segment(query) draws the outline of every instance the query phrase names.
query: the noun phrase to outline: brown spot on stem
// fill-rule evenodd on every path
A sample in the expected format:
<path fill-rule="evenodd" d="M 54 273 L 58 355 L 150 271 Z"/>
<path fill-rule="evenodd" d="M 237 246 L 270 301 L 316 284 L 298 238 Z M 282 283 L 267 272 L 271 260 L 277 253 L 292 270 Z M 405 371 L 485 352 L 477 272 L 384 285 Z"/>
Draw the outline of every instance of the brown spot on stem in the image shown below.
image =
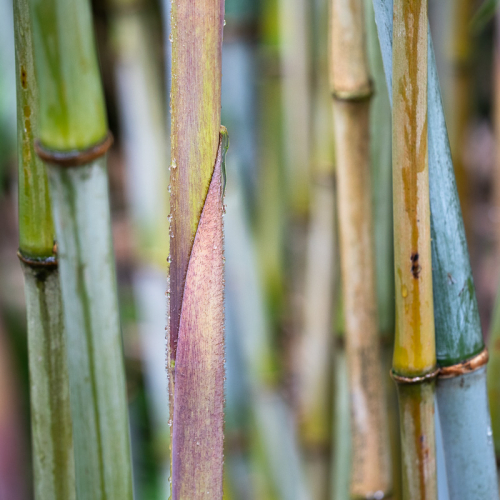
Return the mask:
<path fill-rule="evenodd" d="M 21 77 L 21 85 L 23 89 L 27 89 L 27 73 L 25 68 L 23 67 L 25 66 L 21 66 L 20 79 Z"/>

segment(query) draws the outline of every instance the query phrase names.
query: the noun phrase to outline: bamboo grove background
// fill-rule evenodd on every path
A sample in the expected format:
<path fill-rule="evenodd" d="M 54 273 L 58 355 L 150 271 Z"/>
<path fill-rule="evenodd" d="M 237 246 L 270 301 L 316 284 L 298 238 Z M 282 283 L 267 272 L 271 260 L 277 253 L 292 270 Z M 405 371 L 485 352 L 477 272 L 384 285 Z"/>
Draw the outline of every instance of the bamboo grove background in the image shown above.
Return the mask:
<path fill-rule="evenodd" d="M 0 0 L 0 500 L 102 498 L 168 499 L 172 455 L 180 456 L 184 469 L 174 464 L 174 498 L 198 498 L 186 476 L 200 464 L 191 458 L 222 445 L 222 422 L 198 434 L 211 440 L 185 444 L 173 428 L 188 412 L 202 382 L 173 377 L 190 348 L 176 343 L 184 325 L 177 294 L 207 192 L 225 195 L 211 198 L 224 223 L 224 258 L 217 239 L 211 257 L 224 260 L 225 347 L 198 358 L 209 369 L 214 358 L 219 382 L 224 378 L 224 475 L 217 478 L 212 469 L 200 472 L 204 489 L 224 487 L 224 500 L 342 500 L 352 498 L 498 499 L 496 457 L 500 457 L 500 137 L 500 17 L 494 0 L 225 0 L 225 10 L 197 11 L 198 40 L 189 29 L 193 14 L 182 1 L 112 0 L 91 3 L 91 15 L 85 1 L 48 2 L 32 32 L 26 17 L 32 0 Z M 69 59 L 57 70 L 70 82 L 90 82 L 68 108 L 69 132 L 49 119 L 50 98 L 35 112 L 39 92 L 57 101 L 58 91 L 42 71 L 35 88 L 23 75 L 32 73 L 51 28 L 50 22 L 66 13 L 67 24 L 86 33 L 76 52 L 93 53 L 94 29 L 103 94 L 99 89 L 97 68 L 81 70 Z M 108 126 L 115 143 L 104 156 L 68 172 L 48 160 L 49 184 L 33 142 L 38 137 L 49 150 L 84 150 L 104 137 Z M 93 421 L 99 410 L 83 404 L 90 388 L 65 372 L 95 376 L 92 388 L 111 422 Z M 65 353 L 65 339 L 78 345 L 83 333 L 97 345 L 89 359 Z M 97 325 L 86 324 L 81 294 L 92 304 L 103 301 L 106 308 Z M 197 79 L 211 81 L 200 93 L 211 94 L 204 109 L 189 105 Z M 186 45 L 205 61 L 194 78 L 186 62 Z M 55 234 L 61 254 L 59 267 L 33 268 L 33 259 L 55 259 Z M 168 369 L 171 388 L 192 395 L 169 405 Z M 65 220 L 75 191 L 75 204 L 88 210 Z M 72 288 L 83 265 L 94 278 Z M 218 262 L 200 260 L 222 284 Z M 198 115 L 210 118 L 202 131 L 189 128 Z M 33 39 L 35 55 L 22 51 L 28 33 Z M 38 430 L 49 421 L 56 431 L 50 439 Z M 185 163 L 200 163 L 200 174 L 187 173 Z M 55 368 L 48 374 L 40 353 L 48 356 Z M 93 446 L 98 446 L 105 463 L 95 463 Z M 60 29 L 60 52 L 71 45 Z M 222 60 L 216 54 L 223 23 Z M 176 211 L 186 214 L 186 227 L 175 218 Z M 215 386 L 209 399 L 223 404 Z M 84 226 L 86 238 L 67 229 Z M 115 357 L 122 342 L 125 364 Z M 488 369 L 484 369 L 485 345 L 489 351 Z M 421 318 L 421 329 L 412 328 L 416 317 Z M 83 10 L 71 18 L 71 5 Z M 69 390 L 80 395 L 70 404 Z M 51 470 L 46 457 L 58 463 Z"/>

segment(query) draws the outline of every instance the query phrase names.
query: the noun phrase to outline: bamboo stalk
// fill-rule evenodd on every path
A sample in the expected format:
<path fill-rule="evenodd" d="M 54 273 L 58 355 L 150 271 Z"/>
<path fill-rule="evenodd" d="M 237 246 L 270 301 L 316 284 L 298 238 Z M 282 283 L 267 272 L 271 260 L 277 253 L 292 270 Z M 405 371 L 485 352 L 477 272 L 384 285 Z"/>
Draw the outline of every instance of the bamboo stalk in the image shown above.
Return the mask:
<path fill-rule="evenodd" d="M 143 366 L 156 453 L 160 467 L 161 487 L 162 495 L 167 498 L 169 490 L 170 461 L 169 456 L 170 431 L 168 427 L 169 411 L 167 398 L 168 384 L 165 375 L 165 292 L 167 287 L 168 269 L 166 256 L 169 251 L 168 221 L 169 205 L 168 180 L 168 165 L 169 159 L 163 91 L 156 54 L 151 48 L 155 46 L 155 25 L 152 18 L 153 13 L 135 0 L 114 0 L 111 25 L 116 56 L 115 72 L 119 102 L 120 122 L 126 158 L 126 174 L 128 199 L 133 226 L 134 248 L 137 260 L 133 275 L 134 296 L 139 316 L 139 336 L 141 344 Z"/>
<path fill-rule="evenodd" d="M 219 134 L 220 118 L 221 57 L 224 10 L 224 0 L 202 0 L 194 4 L 175 0 L 172 4 L 172 37 L 171 148 L 172 168 L 171 173 L 170 302 L 168 365 L 170 389 L 170 413 L 172 420 L 172 499 L 222 498 L 224 361 L 223 348 L 224 343 L 222 209 L 223 157 L 225 153 L 227 137 L 225 133 Z"/>
<path fill-rule="evenodd" d="M 314 1 L 313 27 L 310 31 L 314 36 L 314 44 L 311 124 L 312 130 L 310 214 L 308 223 L 305 262 L 303 326 L 301 336 L 297 343 L 295 366 L 297 366 L 297 411 L 300 436 L 312 497 L 325 500 L 329 493 L 332 422 L 332 365 L 334 353 L 333 322 L 332 304 L 334 304 L 335 284 L 339 272 L 337 262 L 334 157 L 332 134 L 333 125 L 328 76 L 328 16 L 329 2 L 325 0 Z"/>
<path fill-rule="evenodd" d="M 372 0 L 365 0 L 368 54 L 374 90 L 370 113 L 370 143 L 372 170 L 372 189 L 375 239 L 376 283 L 379 333 L 381 342 L 383 370 L 389 375 L 391 366 L 395 328 L 395 297 L 393 224 L 392 169 L 392 113 L 376 26 Z M 384 380 L 387 384 L 389 430 L 391 446 L 391 459 L 394 498 L 401 498 L 401 456 L 399 420 L 397 398 L 397 389 L 388 375 Z"/>
<path fill-rule="evenodd" d="M 437 497 L 434 415 L 434 379 L 436 372 L 436 363 L 432 285 L 432 265 L 431 260 L 427 128 L 427 0 L 396 1 L 394 5 L 393 65 L 392 95 L 393 99 L 393 176 L 396 294 L 396 335 L 393 362 L 393 375 L 398 384 L 403 462 L 403 498 L 433 499 Z"/>
<path fill-rule="evenodd" d="M 33 45 L 28 0 L 17 0 L 14 4 L 14 13 L 18 123 L 19 209 L 19 255 L 24 273 L 27 314 L 31 411 L 34 475 L 34 490 L 36 500 L 70 500 L 76 498 L 72 425 L 70 408 L 66 340 L 63 322 L 59 276 L 54 241 L 55 234 L 51 213 L 47 177 L 42 161 L 35 155 L 34 140 L 39 131 L 38 92 L 33 57 Z"/>
<path fill-rule="evenodd" d="M 111 142 L 107 127 L 104 103 L 94 43 L 90 5 L 85 1 L 32 0 L 30 4 L 34 34 L 35 65 L 39 85 L 40 111 L 39 141 L 35 150 L 47 165 L 51 199 L 58 244 L 64 321 L 67 337 L 71 411 L 73 422 L 77 496 L 82 499 L 133 498 L 127 406 L 114 264 L 111 236 L 105 153 Z"/>
<path fill-rule="evenodd" d="M 375 270 L 371 213 L 369 126 L 369 98 L 372 92 L 367 63 L 363 2 L 359 0 L 332 0 L 332 46 L 331 82 L 334 99 L 334 118 L 337 159 L 338 197 L 341 261 L 347 351 L 352 419 L 352 471 L 350 491 L 351 497 L 374 498 L 378 495 L 388 495 L 392 488 L 386 406 L 382 374 L 379 344 L 375 288 Z"/>
<path fill-rule="evenodd" d="M 497 498 L 495 473 L 491 439 L 489 435 L 490 424 L 485 385 L 483 344 L 465 237 L 454 176 L 432 44 L 429 35 L 429 64 L 428 68 L 429 88 L 428 100 L 429 126 L 430 201 L 432 209 L 432 242 L 433 280 L 438 364 L 442 367 L 438 385 L 438 399 L 446 459 L 446 466 L 451 497 Z M 386 77 L 390 82 L 392 17 L 390 13 L 390 2 L 381 2 L 377 0 L 375 6 L 386 73 Z M 470 372 L 483 371 L 482 377 Z"/>

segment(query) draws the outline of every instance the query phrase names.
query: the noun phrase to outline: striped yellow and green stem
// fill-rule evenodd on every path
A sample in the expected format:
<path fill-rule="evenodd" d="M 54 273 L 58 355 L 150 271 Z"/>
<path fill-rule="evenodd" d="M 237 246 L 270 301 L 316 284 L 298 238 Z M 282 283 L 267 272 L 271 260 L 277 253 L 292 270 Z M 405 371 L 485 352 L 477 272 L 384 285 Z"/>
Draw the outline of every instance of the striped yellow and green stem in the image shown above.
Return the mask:
<path fill-rule="evenodd" d="M 396 308 L 396 334 L 393 361 L 393 376 L 398 384 L 403 462 L 403 498 L 408 499 L 436 499 L 436 478 L 434 412 L 434 379 L 436 372 L 436 355 L 433 306 L 427 129 L 427 0 L 394 0 L 394 14 L 392 98 L 393 104 L 393 178 Z"/>
<path fill-rule="evenodd" d="M 35 66 L 39 90 L 40 107 L 37 154 L 43 158 L 47 166 L 53 215 L 57 237 L 64 323 L 66 329 L 71 410 L 74 441 L 76 492 L 79 499 L 102 500 L 112 498 L 131 499 L 133 495 L 125 380 L 111 233 L 105 153 L 111 142 L 107 127 L 106 115 L 95 46 L 90 5 L 88 1 L 30 0 L 34 39 Z"/>
<path fill-rule="evenodd" d="M 205 0 L 195 3 L 173 0 L 172 9 L 171 165 L 170 294 L 168 364 L 170 391 L 170 413 L 172 420 L 172 499 L 222 498 L 224 366 L 224 338 L 222 206 L 224 176 L 223 159 L 227 145 L 227 133 L 220 129 L 221 52 L 224 17 L 224 0 Z"/>
<path fill-rule="evenodd" d="M 33 58 L 33 41 L 28 0 L 15 0 L 14 5 L 18 126 L 19 214 L 19 255 L 24 272 L 27 313 L 29 362 L 34 475 L 34 492 L 36 500 L 70 500 L 76 498 L 75 483 L 75 469 L 70 404 L 65 332 L 63 322 L 59 276 L 55 246 L 55 232 L 52 218 L 47 177 L 43 163 L 37 156 L 34 149 L 34 141 L 39 129 L 38 89 Z"/>
<path fill-rule="evenodd" d="M 386 403 L 380 355 L 375 287 L 375 265 L 372 217 L 372 200 L 370 178 L 369 108 L 372 89 L 368 69 L 365 32 L 364 3 L 360 0 L 333 0 L 331 4 L 331 58 L 331 82 L 334 99 L 334 121 L 337 162 L 339 227 L 347 355 L 349 370 L 349 386 L 351 406 L 352 450 L 352 465 L 350 494 L 352 498 L 373 498 L 390 494 L 392 487 Z"/>

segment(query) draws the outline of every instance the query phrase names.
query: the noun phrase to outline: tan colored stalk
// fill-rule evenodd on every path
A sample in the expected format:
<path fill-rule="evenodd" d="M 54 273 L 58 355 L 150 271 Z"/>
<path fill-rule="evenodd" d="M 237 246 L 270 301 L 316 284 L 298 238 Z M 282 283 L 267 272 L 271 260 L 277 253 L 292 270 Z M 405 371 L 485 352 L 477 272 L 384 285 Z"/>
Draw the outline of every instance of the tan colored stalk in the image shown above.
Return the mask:
<path fill-rule="evenodd" d="M 334 119 L 337 160 L 339 222 L 341 261 L 347 353 L 348 360 L 351 409 L 352 453 L 352 467 L 350 493 L 352 498 L 377 498 L 390 492 L 392 486 L 387 415 L 380 355 L 375 287 L 374 253 L 370 172 L 369 125 L 369 101 L 372 91 L 368 70 L 365 35 L 364 8 L 362 0 L 332 0 L 332 21 L 331 83 L 334 100 Z"/>
<path fill-rule="evenodd" d="M 403 460 L 403 499 L 435 499 L 437 495 L 436 486 L 434 410 L 434 379 L 436 372 L 431 250 L 427 126 L 427 39 L 428 33 L 427 0 L 396 0 L 394 5 L 393 70 L 393 180 L 396 291 L 396 335 L 393 362 L 393 375 L 398 384 Z"/>

